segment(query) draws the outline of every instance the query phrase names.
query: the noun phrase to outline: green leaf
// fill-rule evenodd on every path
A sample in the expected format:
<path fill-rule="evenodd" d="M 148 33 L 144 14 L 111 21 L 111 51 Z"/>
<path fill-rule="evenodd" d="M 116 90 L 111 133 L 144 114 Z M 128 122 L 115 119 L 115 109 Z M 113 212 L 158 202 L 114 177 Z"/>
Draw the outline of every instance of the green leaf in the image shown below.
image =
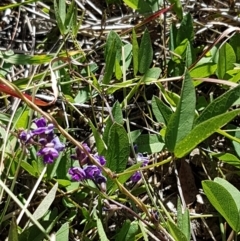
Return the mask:
<path fill-rule="evenodd" d="M 56 241 L 64 241 L 69 240 L 69 223 L 67 222 L 63 224 L 57 232 L 56 235 Z"/>
<path fill-rule="evenodd" d="M 36 169 L 31 165 L 27 162 L 26 161 L 22 161 L 21 163 L 21 167 L 25 170 L 31 175 L 34 177 L 37 177 L 38 175 L 38 173 Z"/>
<path fill-rule="evenodd" d="M 152 153 L 156 153 L 161 152 L 165 144 L 164 143 L 161 136 L 156 134 L 142 134 L 135 140 L 135 144 L 137 144 L 138 150 L 138 152 L 144 153 L 142 152 Z"/>
<path fill-rule="evenodd" d="M 143 74 L 147 72 L 152 62 L 153 58 L 153 51 L 152 47 L 151 38 L 149 33 L 147 29 L 146 29 L 143 34 L 141 41 L 139 51 L 139 57 L 138 55 L 139 62 L 139 72 Z"/>
<path fill-rule="evenodd" d="M 91 121 L 89 118 L 89 124 L 91 128 L 96 144 L 97 150 L 100 155 L 104 152 L 107 148 L 104 142 L 102 137 Z"/>
<path fill-rule="evenodd" d="M 24 109 L 20 108 L 19 108 L 14 117 L 14 120 L 18 120 L 16 122 L 14 121 L 16 124 L 15 128 L 16 127 L 17 129 L 24 128 L 22 129 L 27 129 L 29 122 L 29 118 L 30 118 L 29 116 L 30 112 L 29 114 L 29 109 L 26 109 L 24 106 Z M 19 119 L 16 119 L 17 118 Z"/>
<path fill-rule="evenodd" d="M 186 237 L 188 241 L 190 241 L 191 234 L 190 229 L 190 218 L 189 211 L 190 210 L 186 209 L 183 214 L 182 217 L 182 221 L 183 221 L 180 227 L 180 229 L 184 234 Z"/>
<path fill-rule="evenodd" d="M 138 231 L 138 223 L 137 225 L 136 221 L 130 222 L 130 220 L 126 219 L 128 220 L 125 220 L 120 230 L 116 236 L 115 241 L 123 241 L 121 240 L 128 241 L 132 241 L 136 240 L 135 237 Z"/>
<path fill-rule="evenodd" d="M 216 210 L 223 216 L 231 227 L 235 232 L 239 232 L 240 231 L 239 212 L 239 206 L 240 194 L 238 190 L 232 185 L 225 180 L 220 178 L 217 178 L 213 181 L 202 181 L 202 183 L 203 189 L 207 197 Z"/>
<path fill-rule="evenodd" d="M 109 131 L 108 140 L 107 144 L 108 148 L 105 157 L 107 161 L 106 163 L 106 167 L 107 167 L 113 172 L 119 173 L 125 170 L 129 155 L 130 150 L 128 136 L 124 128 L 124 127 L 117 123 L 114 123 L 111 127 Z"/>
<path fill-rule="evenodd" d="M 234 136 L 236 138 L 240 139 L 240 128 L 235 126 L 236 125 L 228 125 L 228 128 L 233 128 L 231 129 L 235 128 L 237 130 L 234 132 L 229 133 Z M 236 142 L 237 141 L 232 141 L 233 147 L 235 151 L 238 156 L 239 158 L 240 156 L 240 143 Z"/>
<path fill-rule="evenodd" d="M 44 216 L 45 214 L 49 209 L 49 208 L 55 199 L 56 198 L 56 194 L 58 186 L 58 185 L 57 181 L 56 183 L 49 192 L 44 198 L 37 208 L 33 214 L 33 217 L 37 220 Z"/>
<path fill-rule="evenodd" d="M 240 160 L 234 155 L 230 153 L 214 153 L 210 155 L 222 161 L 231 165 L 235 166 L 235 167 L 240 169 Z"/>
<path fill-rule="evenodd" d="M 222 178 L 218 177 L 216 177 L 215 179 L 214 177 L 214 182 L 215 182 L 223 186 L 232 196 L 236 204 L 239 211 L 240 211 L 240 201 L 239 203 L 240 197 L 240 193 L 238 189 L 226 180 Z M 240 215 L 239 217 L 239 226 L 240 224 Z M 240 226 L 239 227 L 240 229 Z"/>
<path fill-rule="evenodd" d="M 164 123 L 166 126 L 172 114 L 172 110 L 159 99 L 158 97 L 154 96 L 153 95 L 152 102 L 152 110 L 156 118 L 159 123 Z"/>
<path fill-rule="evenodd" d="M 194 129 L 182 140 L 178 143 L 177 144 L 174 153 L 176 157 L 181 158 L 192 150 L 199 144 L 219 129 L 230 121 L 236 116 L 240 113 L 240 109 L 238 109 L 233 111 L 222 114 L 214 117 L 203 122 L 194 127 Z"/>
<path fill-rule="evenodd" d="M 16 221 L 16 217 L 14 216 L 13 215 L 12 220 L 10 226 L 8 238 L 9 241 L 16 241 L 20 240 L 18 238 L 18 227 Z"/>
<path fill-rule="evenodd" d="M 62 21 L 62 23 L 64 23 L 66 18 L 66 1 L 64 0 L 59 0 L 59 14 Z"/>
<path fill-rule="evenodd" d="M 181 24 L 177 32 L 176 41 L 176 46 L 178 46 L 182 41 L 186 39 L 191 43 L 194 37 L 193 21 L 190 13 L 187 13 L 183 18 L 181 22 Z"/>
<path fill-rule="evenodd" d="M 236 54 L 236 63 L 239 63 L 240 61 L 240 40 L 239 42 L 240 37 L 240 33 L 235 33 L 235 35 L 231 37 L 229 42 L 233 49 L 235 54 Z"/>
<path fill-rule="evenodd" d="M 138 231 L 138 225 L 136 221 L 133 221 L 131 224 L 129 229 L 126 235 L 125 241 L 133 241 L 137 240 L 135 238 Z"/>
<path fill-rule="evenodd" d="M 219 53 L 219 57 L 217 67 L 217 75 L 219 79 L 224 79 L 224 77 L 227 71 L 230 70 L 234 68 L 234 64 L 236 61 L 236 56 L 233 49 L 230 44 L 226 43 L 220 48 Z"/>
<path fill-rule="evenodd" d="M 106 122 L 106 124 L 103 135 L 103 139 L 104 143 L 107 143 L 108 141 L 109 135 L 109 131 L 113 124 L 113 121 L 121 125 L 124 123 L 121 107 L 119 104 L 118 100 L 117 102 L 115 102 L 112 108 L 112 116 L 114 120 L 111 119 L 110 116 L 108 118 Z M 103 151 L 102 155 L 105 155 Z"/>
<path fill-rule="evenodd" d="M 125 71 L 127 71 L 132 61 L 132 44 L 128 43 L 129 44 L 125 44 L 122 49 L 122 52 L 124 52 L 124 56 L 123 53 L 121 57 L 120 65 L 123 71 L 123 62 L 125 62 Z M 125 57 L 125 59 L 122 58 Z"/>
<path fill-rule="evenodd" d="M 196 120 L 194 124 L 195 126 L 213 117 L 226 112 L 233 104 L 238 98 L 239 100 L 240 92 L 240 85 L 239 85 L 232 89 L 231 89 L 220 96 L 213 101 L 205 108 L 201 114 Z"/>
<path fill-rule="evenodd" d="M 151 84 L 156 81 L 157 81 L 157 80 L 159 77 L 161 73 L 161 69 L 157 67 L 153 67 L 153 68 L 148 69 L 146 73 L 144 75 L 142 79 L 143 82 L 147 84 Z"/>
<path fill-rule="evenodd" d="M 176 113 L 172 114 L 168 123 L 165 136 L 165 142 L 167 147 L 169 151 L 174 151 L 176 144 L 189 134 L 192 128 L 195 115 L 195 106 L 196 102 L 195 91 L 191 78 L 188 72 L 186 71 L 185 77 L 183 83 L 180 100 L 177 106 Z"/>
<path fill-rule="evenodd" d="M 67 13 L 65 17 L 64 25 L 66 29 L 65 34 L 67 34 L 72 26 L 74 24 L 72 24 L 74 16 L 75 8 L 76 10 L 75 1 L 72 1 L 69 8 L 68 7 Z"/>
<path fill-rule="evenodd" d="M 194 52 L 194 50 L 192 46 L 188 40 L 187 44 L 186 53 L 186 62 L 185 60 L 186 64 L 186 68 L 189 68 L 193 62 L 194 62 L 196 58 Z"/>
<path fill-rule="evenodd" d="M 62 36 L 63 35 L 65 34 L 65 28 L 64 24 L 65 18 L 64 16 L 64 21 L 62 21 L 62 19 L 60 11 L 62 11 L 63 6 L 62 3 L 66 1 L 62 0 L 60 0 L 61 8 L 60 10 L 60 5 L 58 8 L 57 0 L 54 0 L 54 11 L 58 27 Z M 65 17 L 65 14 L 64 15 Z"/>
<path fill-rule="evenodd" d="M 133 62 L 133 66 L 134 76 L 136 76 L 138 71 L 139 61 L 139 49 L 136 33 L 134 28 L 133 27 L 132 34 L 132 44 L 133 48 L 132 46 Z"/>
<path fill-rule="evenodd" d="M 174 53 L 175 53 L 180 56 L 181 56 L 181 60 L 178 56 L 174 55 L 172 56 L 172 60 L 176 63 L 181 63 L 185 57 L 186 54 L 185 54 L 187 47 L 189 43 L 188 39 L 184 39 L 177 47 L 174 51 Z"/>
<path fill-rule="evenodd" d="M 116 59 L 115 62 L 115 76 L 117 80 L 121 80 L 123 74 L 122 71 L 119 61 Z"/>
<path fill-rule="evenodd" d="M 125 124 L 124 123 L 122 110 L 120 105 L 118 101 L 116 101 L 113 106 L 112 111 L 112 115 L 114 119 L 115 122 L 121 125 Z"/>
<path fill-rule="evenodd" d="M 130 220 L 125 220 L 120 230 L 116 236 L 115 241 L 120 241 L 125 240 L 125 238 L 127 234 L 127 232 L 128 232 L 131 225 L 131 224 Z"/>
<path fill-rule="evenodd" d="M 108 239 L 106 234 L 101 220 L 98 216 L 95 208 L 94 210 L 94 218 L 96 219 L 97 227 L 97 231 L 99 235 L 99 240 L 104 241 L 109 241 L 109 239 Z"/>
<path fill-rule="evenodd" d="M 105 56 L 106 65 L 105 74 L 103 80 L 103 84 L 109 84 L 110 80 L 111 80 L 114 68 L 115 62 L 115 61 L 117 58 L 120 62 L 121 56 L 121 52 L 122 42 L 119 36 L 113 31 L 111 31 L 108 35 L 106 44 L 104 56 Z"/>
<path fill-rule="evenodd" d="M 167 223 L 169 231 L 172 237 L 173 237 L 175 241 L 188 241 L 186 237 L 182 231 L 172 222 L 169 219 Z"/>
<path fill-rule="evenodd" d="M 127 5 L 131 8 L 135 10 L 138 8 L 139 0 L 123 0 L 126 4 Z"/>
<path fill-rule="evenodd" d="M 191 234 L 190 231 L 190 221 L 189 210 L 187 209 L 184 210 L 184 213 L 181 203 L 180 199 L 178 196 L 177 207 L 177 226 L 182 232 L 188 241 L 190 241 Z"/>
<path fill-rule="evenodd" d="M 141 134 L 141 130 L 136 130 L 132 131 L 129 133 L 128 134 L 129 139 L 130 143 L 134 143 L 136 140 Z"/>
<path fill-rule="evenodd" d="M 217 64 L 209 62 L 210 63 L 205 63 L 201 65 L 199 65 L 194 68 L 190 70 L 190 74 L 192 78 L 201 78 L 208 77 L 214 74 L 217 68 Z"/>
<path fill-rule="evenodd" d="M 171 24 L 170 29 L 170 35 L 169 48 L 172 52 L 173 51 L 175 50 L 177 46 L 176 42 L 177 36 L 177 32 L 178 30 L 174 24 Z"/>

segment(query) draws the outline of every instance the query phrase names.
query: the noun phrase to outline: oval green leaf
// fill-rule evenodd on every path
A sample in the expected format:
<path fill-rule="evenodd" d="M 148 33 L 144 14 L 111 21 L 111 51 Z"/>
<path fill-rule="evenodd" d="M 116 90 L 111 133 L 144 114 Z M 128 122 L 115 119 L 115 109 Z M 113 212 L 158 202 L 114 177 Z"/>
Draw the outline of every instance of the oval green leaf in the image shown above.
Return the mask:
<path fill-rule="evenodd" d="M 234 103 L 235 101 L 239 99 L 240 95 L 240 85 L 239 85 L 234 88 L 229 90 L 219 97 L 217 98 L 208 105 L 201 114 L 196 120 L 194 124 L 197 125 L 204 121 L 205 121 L 213 117 L 221 114 L 226 112 Z"/>
<path fill-rule="evenodd" d="M 234 231 L 238 232 L 239 230 L 239 210 L 235 202 L 240 200 L 234 200 L 235 197 L 231 194 L 232 188 L 228 189 L 230 184 L 226 185 L 226 180 L 225 182 L 221 181 L 217 182 L 207 180 L 202 182 L 203 189 L 207 197 L 216 210 L 223 216 Z M 239 199 L 239 194 L 238 193 L 238 197 Z"/>
<path fill-rule="evenodd" d="M 219 56 L 217 68 L 217 74 L 219 79 L 224 79 L 225 73 L 229 70 L 233 69 L 234 67 L 234 63 L 236 63 L 236 56 L 233 49 L 230 44 L 226 43 L 220 48 L 219 52 Z"/>
<path fill-rule="evenodd" d="M 188 72 L 186 72 L 184 80 L 180 99 L 177 106 L 176 113 L 172 114 L 168 123 L 165 136 L 165 142 L 167 147 L 169 151 L 174 151 L 176 144 L 189 134 L 192 128 L 193 123 L 195 115 L 195 107 L 196 101 L 195 90 L 190 76 Z"/>
<path fill-rule="evenodd" d="M 139 72 L 143 74 L 147 72 L 152 62 L 153 58 L 153 51 L 152 47 L 151 38 L 149 33 L 147 29 L 146 29 L 142 37 L 139 50 Z"/>
<path fill-rule="evenodd" d="M 174 153 L 176 157 L 180 158 L 187 154 L 199 144 L 219 129 L 230 121 L 236 116 L 240 113 L 240 109 L 239 109 L 219 115 L 212 118 L 203 122 L 195 127 L 190 133 L 190 134 L 186 136 L 183 140 L 178 143 L 177 144 Z"/>

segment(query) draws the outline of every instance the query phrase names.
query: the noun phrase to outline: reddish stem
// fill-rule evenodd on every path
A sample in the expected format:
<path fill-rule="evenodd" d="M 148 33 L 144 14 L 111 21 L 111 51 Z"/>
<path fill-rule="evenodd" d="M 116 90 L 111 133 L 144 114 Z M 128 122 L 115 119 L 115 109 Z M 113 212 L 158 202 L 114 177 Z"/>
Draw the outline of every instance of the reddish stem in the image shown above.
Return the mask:
<path fill-rule="evenodd" d="M 20 99 L 22 99 L 20 95 L 12 89 L 4 84 L 0 84 L 0 92 L 2 92 L 11 96 L 16 97 Z M 48 103 L 37 98 L 33 98 L 33 97 L 27 94 L 23 93 L 23 94 L 27 99 L 31 101 L 35 104 L 39 106 L 47 106 L 48 104 Z"/>

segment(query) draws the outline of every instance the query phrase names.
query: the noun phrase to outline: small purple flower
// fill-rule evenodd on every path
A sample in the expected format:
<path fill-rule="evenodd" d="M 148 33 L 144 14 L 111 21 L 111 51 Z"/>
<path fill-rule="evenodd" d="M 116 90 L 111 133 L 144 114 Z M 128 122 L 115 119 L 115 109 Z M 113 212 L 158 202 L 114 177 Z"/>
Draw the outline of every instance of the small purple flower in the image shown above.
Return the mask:
<path fill-rule="evenodd" d="M 52 143 L 47 143 L 46 145 L 37 152 L 37 156 L 43 156 L 43 160 L 45 164 L 49 164 L 53 163 L 54 159 L 58 157 L 59 155 L 58 151 L 54 148 L 54 144 Z"/>
<path fill-rule="evenodd" d="M 85 165 L 83 164 L 89 163 L 89 159 L 85 152 L 81 150 L 77 147 L 76 148 L 76 153 L 75 155 L 71 155 L 71 158 L 75 160 L 78 160 L 80 164 L 81 165 Z M 82 145 L 87 152 L 90 153 L 91 151 L 91 150 L 86 143 L 83 143 Z"/>
<path fill-rule="evenodd" d="M 38 128 L 42 127 L 46 127 L 47 125 L 46 119 L 44 117 L 40 117 L 42 118 L 36 119 L 33 121 L 37 126 Z"/>
<path fill-rule="evenodd" d="M 95 180 L 93 179 L 101 174 L 101 171 L 97 166 L 93 165 L 86 165 L 88 166 L 84 167 L 84 171 L 86 175 L 86 178 L 88 179 Z"/>
<path fill-rule="evenodd" d="M 47 125 L 49 126 L 43 127 L 39 127 L 32 131 L 34 133 L 32 134 L 38 135 L 45 134 L 49 134 L 53 133 L 54 125 L 52 124 Z"/>
<path fill-rule="evenodd" d="M 140 171 L 136 171 L 131 177 L 132 178 L 130 178 L 132 182 L 137 182 L 141 179 L 141 175 Z"/>
<path fill-rule="evenodd" d="M 97 176 L 94 178 L 94 179 L 97 184 L 107 183 L 105 182 L 107 181 L 106 177 L 105 177 L 101 174 Z"/>
<path fill-rule="evenodd" d="M 103 167 L 106 163 L 106 161 L 104 157 L 102 156 L 97 155 L 99 154 L 95 154 L 94 157 Z"/>
<path fill-rule="evenodd" d="M 51 142 L 54 144 L 54 148 L 59 152 L 64 150 L 65 146 L 64 144 L 60 142 L 59 138 L 57 136 L 54 138 L 53 139 Z"/>
<path fill-rule="evenodd" d="M 37 141 L 43 146 L 45 146 L 47 143 L 47 139 L 45 138 L 41 138 Z"/>
<path fill-rule="evenodd" d="M 20 140 L 24 142 L 28 142 L 31 138 L 32 137 L 32 133 L 31 132 L 21 131 L 21 133 L 19 135 Z"/>
<path fill-rule="evenodd" d="M 71 176 L 71 179 L 74 181 L 81 181 L 85 179 L 86 179 L 86 175 L 83 169 L 79 167 L 72 167 L 74 168 L 70 168 L 68 172 Z"/>

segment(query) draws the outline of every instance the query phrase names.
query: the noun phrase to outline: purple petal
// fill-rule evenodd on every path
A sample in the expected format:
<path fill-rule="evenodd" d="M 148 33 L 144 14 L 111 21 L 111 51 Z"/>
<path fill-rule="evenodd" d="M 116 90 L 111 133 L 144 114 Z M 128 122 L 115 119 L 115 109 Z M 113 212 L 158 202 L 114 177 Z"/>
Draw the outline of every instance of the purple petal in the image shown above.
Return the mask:
<path fill-rule="evenodd" d="M 80 163 L 80 165 L 85 165 L 83 164 L 89 163 L 89 159 L 87 155 L 86 155 L 84 151 L 80 150 L 77 146 L 76 149 L 76 155 L 71 157 L 79 161 Z M 83 143 L 82 145 L 87 152 L 90 153 L 91 151 L 91 150 L 86 143 Z"/>
<path fill-rule="evenodd" d="M 54 128 L 54 126 L 51 122 L 50 125 L 49 123 L 45 132 L 45 134 L 49 134 L 53 132 Z"/>
<path fill-rule="evenodd" d="M 48 143 L 47 142 L 46 138 L 41 138 L 37 141 L 43 146 L 44 146 Z"/>
<path fill-rule="evenodd" d="M 97 155 L 99 154 L 95 154 L 94 157 L 103 167 L 106 163 L 106 161 L 104 157 L 102 156 Z"/>
<path fill-rule="evenodd" d="M 79 167 L 72 167 L 74 168 L 70 168 L 68 172 L 71 176 L 71 179 L 75 181 L 81 181 L 85 179 L 86 177 L 86 175 L 83 169 Z"/>
<path fill-rule="evenodd" d="M 29 140 L 31 140 L 29 139 L 33 136 L 31 132 L 22 131 L 19 135 L 19 139 L 23 141 L 23 142 L 27 142 Z"/>
<path fill-rule="evenodd" d="M 43 117 L 40 118 L 35 120 L 34 121 L 34 122 L 37 126 L 38 128 L 42 127 L 46 127 L 47 125 L 46 119 Z"/>
<path fill-rule="evenodd" d="M 87 152 L 90 153 L 91 151 L 91 150 L 87 144 L 85 143 L 82 144 L 82 145 Z"/>
<path fill-rule="evenodd" d="M 31 132 L 33 132 L 33 134 L 37 135 L 44 134 L 47 129 L 47 127 L 40 127 L 38 128 L 37 128 Z"/>
<path fill-rule="evenodd" d="M 65 146 L 64 144 L 60 142 L 59 138 L 56 136 L 52 141 L 53 145 L 54 143 L 54 148 L 59 152 L 64 150 Z"/>
<path fill-rule="evenodd" d="M 97 184 L 107 183 L 105 182 L 107 181 L 106 177 L 105 177 L 101 174 L 97 176 L 94 178 L 94 179 Z"/>
<path fill-rule="evenodd" d="M 91 179 L 93 179 L 97 176 L 101 174 L 101 171 L 97 166 L 93 165 L 89 165 L 85 167 L 84 166 L 84 171 L 86 175 L 86 178 Z"/>
<path fill-rule="evenodd" d="M 37 152 L 37 153 L 38 156 L 42 156 L 50 154 L 54 157 L 58 157 L 59 155 L 58 151 L 53 147 L 49 145 L 52 143 L 48 143 L 48 144 Z"/>
<path fill-rule="evenodd" d="M 132 175 L 130 179 L 131 179 L 132 182 L 137 182 L 141 179 L 141 175 L 139 171 L 136 172 Z"/>
<path fill-rule="evenodd" d="M 46 164 L 52 164 L 54 161 L 54 157 L 50 154 L 43 156 L 43 162 Z"/>

